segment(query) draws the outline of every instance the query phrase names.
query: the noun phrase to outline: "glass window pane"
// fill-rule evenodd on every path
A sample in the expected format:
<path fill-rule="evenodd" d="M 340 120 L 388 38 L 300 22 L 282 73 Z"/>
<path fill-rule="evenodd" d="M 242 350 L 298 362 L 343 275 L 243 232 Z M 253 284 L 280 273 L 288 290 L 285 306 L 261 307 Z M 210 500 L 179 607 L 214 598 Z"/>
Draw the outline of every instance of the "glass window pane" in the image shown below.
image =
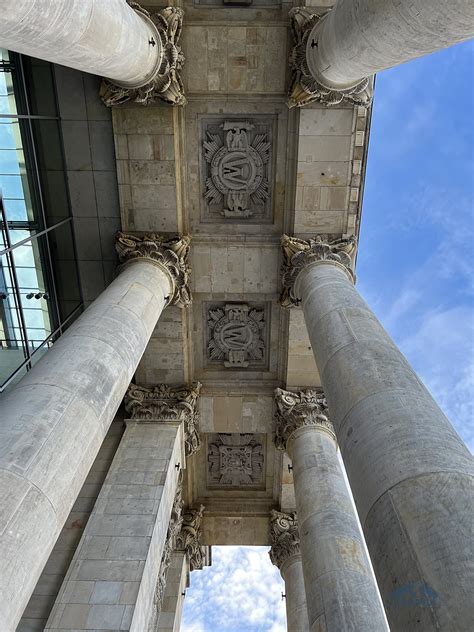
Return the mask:
<path fill-rule="evenodd" d="M 81 303 L 81 299 L 75 254 L 71 223 L 69 222 L 52 230 L 48 235 L 52 260 L 61 321 L 64 321 Z"/>
<path fill-rule="evenodd" d="M 26 347 L 21 330 L 18 326 L 19 322 L 18 307 L 16 295 L 12 289 L 13 283 L 11 272 L 11 260 L 6 255 L 0 256 L 0 386 L 18 369 L 25 360 L 27 356 Z"/>

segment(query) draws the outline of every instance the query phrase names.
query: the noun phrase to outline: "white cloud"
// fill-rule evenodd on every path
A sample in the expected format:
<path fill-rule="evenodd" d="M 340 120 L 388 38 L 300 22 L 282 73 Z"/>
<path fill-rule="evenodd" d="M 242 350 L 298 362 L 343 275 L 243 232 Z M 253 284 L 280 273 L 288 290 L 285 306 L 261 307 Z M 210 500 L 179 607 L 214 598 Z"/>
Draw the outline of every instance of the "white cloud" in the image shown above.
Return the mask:
<path fill-rule="evenodd" d="M 286 632 L 285 604 L 281 597 L 284 585 L 277 568 L 270 563 L 267 547 L 214 546 L 212 550 L 213 566 L 191 573 L 191 585 L 186 594 L 182 632 Z"/>

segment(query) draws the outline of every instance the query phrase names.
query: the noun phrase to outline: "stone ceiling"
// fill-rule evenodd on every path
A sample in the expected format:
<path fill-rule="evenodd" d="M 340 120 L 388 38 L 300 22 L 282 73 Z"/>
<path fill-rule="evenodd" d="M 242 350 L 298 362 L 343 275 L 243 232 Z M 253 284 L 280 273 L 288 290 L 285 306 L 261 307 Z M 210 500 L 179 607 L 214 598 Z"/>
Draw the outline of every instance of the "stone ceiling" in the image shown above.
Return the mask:
<path fill-rule="evenodd" d="M 290 39 L 288 13 L 291 4 L 263 0 L 246 9 L 226 9 L 211 0 L 184 2 L 185 18 L 181 44 L 186 58 L 183 77 L 188 103 L 183 109 L 156 104 L 145 108 L 131 105 L 113 108 L 113 117 L 122 225 L 124 231 L 182 232 L 192 235 L 191 257 L 193 305 L 189 310 L 167 308 L 159 321 L 135 376 L 138 384 L 201 382 L 203 386 L 200 405 L 203 448 L 188 463 L 187 502 L 205 504 L 203 531 L 205 544 L 267 544 L 268 511 L 276 505 L 289 510 L 294 502 L 289 461 L 272 446 L 272 393 L 276 386 L 290 388 L 320 385 L 301 311 L 284 311 L 279 305 L 280 238 L 283 232 L 301 237 L 318 234 L 337 237 L 358 232 L 370 113 L 363 108 L 344 105 L 329 108 L 315 104 L 299 110 L 286 107 Z"/>

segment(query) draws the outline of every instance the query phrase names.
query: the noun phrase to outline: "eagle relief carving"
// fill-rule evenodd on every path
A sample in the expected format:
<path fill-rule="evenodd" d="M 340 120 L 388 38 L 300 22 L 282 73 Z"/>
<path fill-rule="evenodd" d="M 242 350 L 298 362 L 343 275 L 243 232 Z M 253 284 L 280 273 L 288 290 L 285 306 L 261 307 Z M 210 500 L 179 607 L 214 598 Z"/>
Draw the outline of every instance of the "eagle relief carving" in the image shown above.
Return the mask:
<path fill-rule="evenodd" d="M 265 206 L 270 197 L 269 166 L 271 147 L 267 132 L 254 131 L 257 126 L 249 121 L 225 121 L 219 125 L 209 125 L 205 133 L 206 139 L 203 144 L 206 172 L 204 197 L 210 210 L 216 211 L 226 219 L 246 219 L 256 216 L 262 217 L 266 212 Z"/>

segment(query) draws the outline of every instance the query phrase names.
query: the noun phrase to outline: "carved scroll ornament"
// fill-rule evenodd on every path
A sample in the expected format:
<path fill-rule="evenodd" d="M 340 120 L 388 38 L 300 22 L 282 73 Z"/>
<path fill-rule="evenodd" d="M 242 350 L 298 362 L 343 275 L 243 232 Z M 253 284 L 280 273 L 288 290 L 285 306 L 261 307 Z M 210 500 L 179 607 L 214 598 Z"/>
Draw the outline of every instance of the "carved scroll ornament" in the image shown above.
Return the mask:
<path fill-rule="evenodd" d="M 155 27 L 159 41 L 152 45 L 161 45 L 161 59 L 154 76 L 143 86 L 136 88 L 120 86 L 106 79 L 102 81 L 100 95 L 105 105 L 110 106 L 118 105 L 131 101 L 145 105 L 160 100 L 173 105 L 184 105 L 186 101 L 183 84 L 180 75 L 185 59 L 178 42 L 181 34 L 184 13 L 181 8 L 173 7 L 168 7 L 152 14 L 135 2 L 128 2 L 132 9 L 148 18 Z"/>
<path fill-rule="evenodd" d="M 271 562 L 281 570 L 284 563 L 290 558 L 296 555 L 300 554 L 300 540 L 296 512 L 288 513 L 272 510 L 270 521 L 270 537 L 271 547 L 269 554 Z"/>
<path fill-rule="evenodd" d="M 294 307 L 300 304 L 301 298 L 295 295 L 295 283 L 298 275 L 305 266 L 317 261 L 331 261 L 341 265 L 346 269 L 352 279 L 354 279 L 352 268 L 352 258 L 356 249 L 356 239 L 352 237 L 327 241 L 318 236 L 312 239 L 305 240 L 283 235 L 281 242 L 284 260 L 281 270 L 282 284 L 283 288 L 280 298 L 280 302 L 283 307 Z"/>
<path fill-rule="evenodd" d="M 116 236 L 115 247 L 121 264 L 125 264 L 133 259 L 144 258 L 150 259 L 162 265 L 169 274 L 174 288 L 167 304 L 186 308 L 192 301 L 189 286 L 190 267 L 188 263 L 190 236 L 180 236 L 172 238 L 166 238 L 154 233 L 142 235 L 141 236 L 128 233 L 118 232 Z"/>
<path fill-rule="evenodd" d="M 133 421 L 146 422 L 156 421 L 167 422 L 183 422 L 185 433 L 185 450 L 186 456 L 192 456 L 201 446 L 199 431 L 199 413 L 197 409 L 197 403 L 202 385 L 197 381 L 191 387 L 183 386 L 172 386 L 165 384 L 160 384 L 150 388 L 136 385 L 131 383 L 125 397 L 125 409 L 130 414 Z"/>
<path fill-rule="evenodd" d="M 202 505 L 197 509 L 189 509 L 184 512 L 181 530 L 177 536 L 176 541 L 176 550 L 184 550 L 189 560 L 191 571 L 196 570 L 200 570 L 204 567 L 206 559 L 204 548 L 200 545 L 201 535 L 201 526 L 203 514 L 205 507 Z"/>
<path fill-rule="evenodd" d="M 363 106 L 370 106 L 373 94 L 373 83 L 371 78 L 365 78 L 353 86 L 338 88 L 325 85 L 321 77 L 315 78 L 310 71 L 307 60 L 307 51 L 308 41 L 311 37 L 311 47 L 317 46 L 317 36 L 314 31 L 319 22 L 325 19 L 329 12 L 327 11 L 322 14 L 315 13 L 312 9 L 304 7 L 295 7 L 289 11 L 292 35 L 295 43 L 290 58 L 291 79 L 290 81 L 288 107 L 300 107 L 316 101 L 329 105 L 336 105 L 344 101 Z"/>
<path fill-rule="evenodd" d="M 276 413 L 275 418 L 275 430 L 274 443 L 276 448 L 285 451 L 287 447 L 288 440 L 293 433 L 300 428 L 310 426 L 321 427 L 335 436 L 333 427 L 328 417 L 328 412 L 326 399 L 324 394 L 321 390 L 311 389 L 296 392 L 292 392 L 277 388 L 275 392 Z"/>

